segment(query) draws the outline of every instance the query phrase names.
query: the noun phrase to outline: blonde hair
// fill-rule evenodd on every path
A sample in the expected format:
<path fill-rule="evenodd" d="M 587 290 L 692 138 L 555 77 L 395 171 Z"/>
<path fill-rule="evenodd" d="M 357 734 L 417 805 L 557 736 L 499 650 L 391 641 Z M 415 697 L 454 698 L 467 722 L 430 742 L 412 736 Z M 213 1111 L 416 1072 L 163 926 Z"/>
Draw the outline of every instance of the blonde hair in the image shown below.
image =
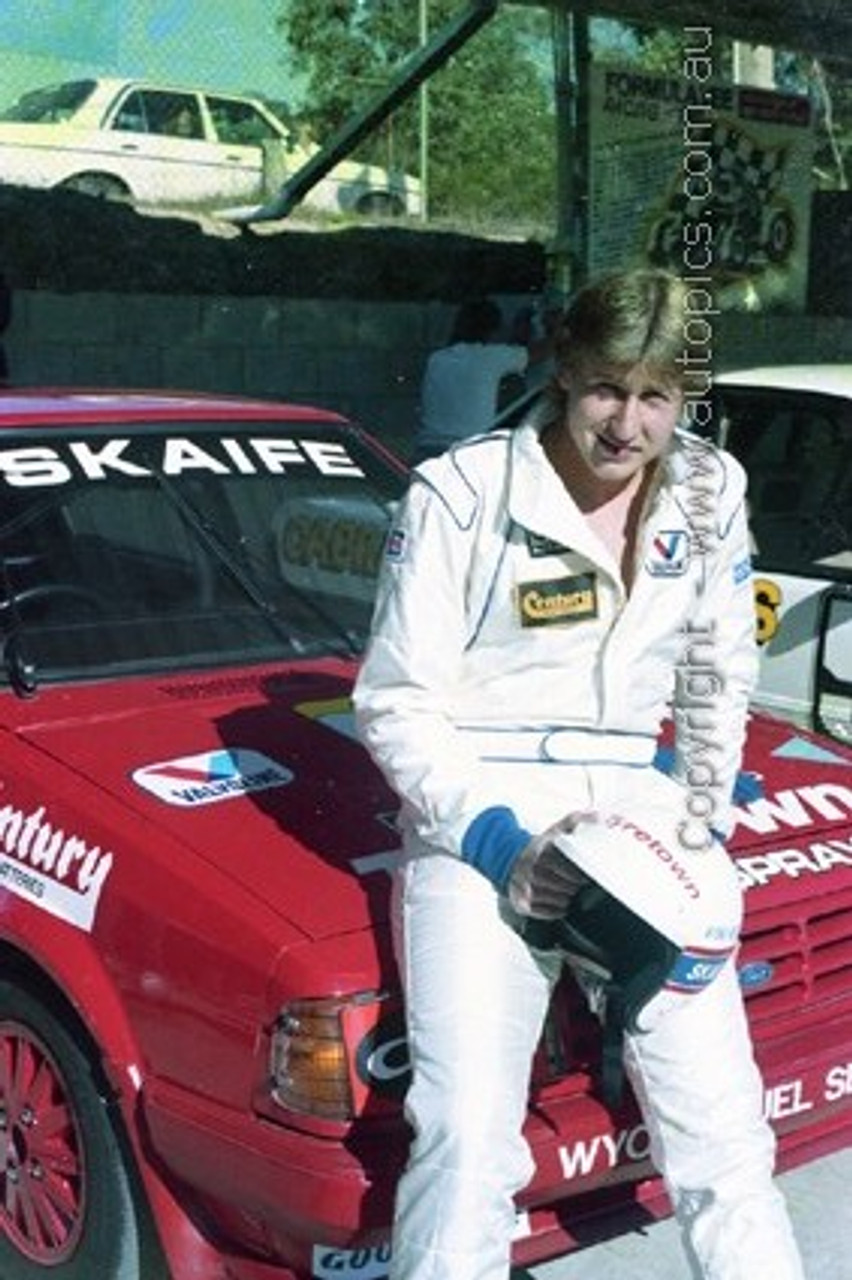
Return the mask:
<path fill-rule="evenodd" d="M 680 278 L 671 273 L 655 269 L 638 269 L 604 276 L 582 289 L 573 300 L 556 331 L 554 347 L 558 372 L 570 374 L 591 364 L 627 368 L 644 364 L 666 381 L 678 386 L 683 384 L 684 354 L 688 346 L 685 328 L 685 288 Z"/>

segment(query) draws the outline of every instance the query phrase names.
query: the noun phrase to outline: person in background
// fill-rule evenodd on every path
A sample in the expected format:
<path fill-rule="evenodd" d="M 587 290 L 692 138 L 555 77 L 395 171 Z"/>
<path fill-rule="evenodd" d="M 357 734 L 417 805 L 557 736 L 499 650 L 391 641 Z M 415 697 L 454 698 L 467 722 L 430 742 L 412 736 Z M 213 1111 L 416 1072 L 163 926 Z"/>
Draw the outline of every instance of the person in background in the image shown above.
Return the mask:
<path fill-rule="evenodd" d="M 498 408 L 501 384 L 512 375 L 523 377 L 530 363 L 545 358 L 547 343 L 538 339 L 502 341 L 504 321 L 500 307 L 491 297 L 479 297 L 464 302 L 457 312 L 449 344 L 433 352 L 428 359 L 421 389 L 420 419 L 414 442 L 413 463 L 444 452 L 455 441 L 488 431 L 493 425 Z"/>
<path fill-rule="evenodd" d="M 393 925 L 406 1009 L 412 1080 L 405 1102 L 413 1143 L 396 1195 L 390 1280 L 508 1280 L 517 1195 L 534 1174 L 525 1134 L 531 1067 L 562 960 L 530 939 L 530 921 L 561 918 L 579 893 L 587 823 L 621 814 L 621 830 L 665 831 L 666 865 L 713 867 L 727 889 L 730 914 L 710 934 L 726 946 L 701 977 L 627 1030 L 617 1042 L 680 1225 L 691 1275 L 707 1280 L 802 1280 L 801 1263 L 783 1199 L 773 1180 L 775 1148 L 734 964 L 743 897 L 724 841 L 733 824 L 731 797 L 740 762 L 757 660 L 743 469 L 731 455 L 681 430 L 687 336 L 685 285 L 667 272 L 642 270 L 605 277 L 575 295 L 555 337 L 555 376 L 526 422 L 463 441 L 415 469 L 387 542 L 370 639 L 353 695 L 359 735 L 399 798 L 402 859 L 394 880 Z M 690 766 L 690 663 L 714 674 L 712 692 L 701 701 L 701 749 L 713 760 L 713 804 L 695 821 Z M 658 735 L 673 714 L 676 747 L 671 777 L 657 765 Z"/>
<path fill-rule="evenodd" d="M 3 337 L 11 322 L 12 316 L 12 291 L 4 274 L 0 271 L 0 386 L 7 386 L 9 382 L 9 365 Z"/>

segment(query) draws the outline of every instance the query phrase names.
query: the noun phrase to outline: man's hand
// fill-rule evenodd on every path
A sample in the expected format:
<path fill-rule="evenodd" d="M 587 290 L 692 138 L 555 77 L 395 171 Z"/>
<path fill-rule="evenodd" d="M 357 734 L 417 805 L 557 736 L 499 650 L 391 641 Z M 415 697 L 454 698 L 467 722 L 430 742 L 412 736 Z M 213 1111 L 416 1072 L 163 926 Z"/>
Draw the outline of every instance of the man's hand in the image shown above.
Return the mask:
<path fill-rule="evenodd" d="M 585 813 L 572 812 L 552 826 L 532 839 L 519 856 L 511 872 L 508 887 L 508 897 L 512 906 L 519 914 L 548 919 L 559 918 L 564 915 L 571 900 L 587 879 L 552 842 L 556 834 L 573 830 L 578 821 L 589 816 Z"/>

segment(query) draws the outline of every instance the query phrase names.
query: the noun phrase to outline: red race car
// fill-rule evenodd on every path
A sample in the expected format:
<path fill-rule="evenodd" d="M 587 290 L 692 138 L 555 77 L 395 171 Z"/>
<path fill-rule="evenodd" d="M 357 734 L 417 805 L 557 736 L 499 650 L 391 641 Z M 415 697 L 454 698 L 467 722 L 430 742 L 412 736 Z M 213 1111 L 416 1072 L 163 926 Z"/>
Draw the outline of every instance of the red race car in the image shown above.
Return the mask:
<path fill-rule="evenodd" d="M 270 1280 L 385 1276 L 394 1181 L 405 1155 L 406 1042 L 387 923 L 389 874 L 396 857 L 393 800 L 354 737 L 348 695 L 370 619 L 372 586 L 389 518 L 406 482 L 405 471 L 370 438 L 335 414 L 301 407 L 187 395 L 13 392 L 0 397 L 0 624 L 4 657 L 0 704 L 0 1101 L 2 1105 L 0 1275 L 10 1280 Z M 737 795 L 739 819 L 732 846 L 746 890 L 747 927 L 739 964 L 784 1168 L 847 1144 L 852 1134 L 852 751 L 769 718 L 755 717 Z M 599 1099 L 599 1029 L 567 976 L 557 994 L 538 1059 L 528 1124 L 537 1170 L 518 1207 L 516 1261 L 529 1264 L 570 1249 L 603 1221 L 611 1229 L 668 1211 L 633 1100 L 612 1112 Z"/>

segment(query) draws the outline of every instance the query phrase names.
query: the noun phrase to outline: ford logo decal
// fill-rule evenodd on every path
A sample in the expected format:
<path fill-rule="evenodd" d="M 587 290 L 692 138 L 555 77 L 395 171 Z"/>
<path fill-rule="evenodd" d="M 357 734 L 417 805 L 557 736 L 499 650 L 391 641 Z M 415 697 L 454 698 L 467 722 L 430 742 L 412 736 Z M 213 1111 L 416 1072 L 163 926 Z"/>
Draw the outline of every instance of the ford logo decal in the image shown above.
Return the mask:
<path fill-rule="evenodd" d="M 773 965 L 767 961 L 755 961 L 744 965 L 738 970 L 739 985 L 746 990 L 752 990 L 769 982 L 774 973 Z"/>

